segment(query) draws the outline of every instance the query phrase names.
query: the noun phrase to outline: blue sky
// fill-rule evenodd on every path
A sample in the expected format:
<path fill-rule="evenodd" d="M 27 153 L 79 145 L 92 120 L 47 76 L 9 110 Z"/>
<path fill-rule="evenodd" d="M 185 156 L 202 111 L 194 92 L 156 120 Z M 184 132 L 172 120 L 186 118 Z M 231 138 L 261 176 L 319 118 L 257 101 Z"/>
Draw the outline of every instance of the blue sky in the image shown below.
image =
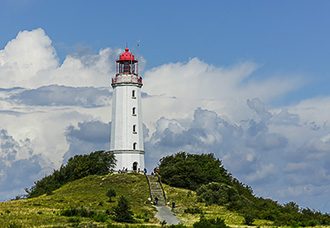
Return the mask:
<path fill-rule="evenodd" d="M 32 185 L 35 180 L 50 172 L 72 155 L 110 147 L 108 142 L 111 117 L 111 100 L 112 92 L 109 83 L 114 73 L 114 61 L 127 45 L 137 55 L 136 40 L 140 40 L 140 72 L 144 79 L 143 117 L 146 129 L 145 133 L 146 161 L 150 169 L 163 156 L 183 150 L 193 153 L 211 152 L 221 159 L 230 172 L 255 190 L 256 194 L 275 199 L 282 203 L 293 200 L 303 206 L 330 212 L 330 204 L 323 200 L 330 197 L 330 128 L 329 123 L 330 103 L 329 80 L 330 68 L 330 3 L 326 1 L 103 1 L 80 1 L 2 0 L 0 10 L 0 139 L 1 146 L 0 158 L 0 198 L 5 199 L 24 193 L 23 188 Z"/>

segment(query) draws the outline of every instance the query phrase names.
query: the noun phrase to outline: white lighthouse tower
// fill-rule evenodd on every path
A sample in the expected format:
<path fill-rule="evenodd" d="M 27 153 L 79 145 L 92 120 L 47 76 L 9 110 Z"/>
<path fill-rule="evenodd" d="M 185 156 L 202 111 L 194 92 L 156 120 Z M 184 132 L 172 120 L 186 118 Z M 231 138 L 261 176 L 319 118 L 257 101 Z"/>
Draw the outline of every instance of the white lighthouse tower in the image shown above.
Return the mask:
<path fill-rule="evenodd" d="M 142 119 L 141 96 L 142 78 L 138 76 L 138 60 L 130 53 L 128 48 L 126 48 L 124 53 L 120 55 L 119 60 L 116 60 L 116 74 L 112 81 L 111 85 L 113 89 L 112 108 L 111 138 L 110 143 L 110 151 L 114 153 L 117 160 L 115 171 L 126 169 L 130 172 L 139 170 L 143 171 L 145 167 L 144 156 L 144 145 Z"/>

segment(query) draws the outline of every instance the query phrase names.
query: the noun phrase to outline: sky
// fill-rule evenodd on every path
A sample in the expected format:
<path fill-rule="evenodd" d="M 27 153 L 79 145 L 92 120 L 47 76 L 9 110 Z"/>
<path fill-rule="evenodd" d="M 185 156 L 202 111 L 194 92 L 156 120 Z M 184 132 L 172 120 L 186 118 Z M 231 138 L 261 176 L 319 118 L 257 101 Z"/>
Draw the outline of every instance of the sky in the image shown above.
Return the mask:
<path fill-rule="evenodd" d="M 330 63 L 330 1 L 237 1 L 153 1 L 65 0 L 0 0 L 0 199 L 7 200 L 21 194 L 37 180 L 52 172 L 74 155 L 109 149 L 110 134 L 112 89 L 109 83 L 115 72 L 115 61 L 128 45 L 133 54 L 139 58 L 139 73 L 143 77 L 142 98 L 145 142 L 145 156 L 147 168 L 151 171 L 162 157 L 182 151 L 190 153 L 212 153 L 221 160 L 225 168 L 242 182 L 252 187 L 256 195 L 272 199 L 282 204 L 293 200 L 301 206 L 330 213 Z"/>

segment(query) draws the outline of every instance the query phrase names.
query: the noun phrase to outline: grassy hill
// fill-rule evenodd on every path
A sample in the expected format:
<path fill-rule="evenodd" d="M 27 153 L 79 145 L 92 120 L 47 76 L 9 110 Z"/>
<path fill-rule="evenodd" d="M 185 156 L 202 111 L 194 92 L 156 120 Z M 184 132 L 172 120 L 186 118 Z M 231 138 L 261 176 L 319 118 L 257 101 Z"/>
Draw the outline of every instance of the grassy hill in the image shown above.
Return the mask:
<path fill-rule="evenodd" d="M 82 179 L 71 182 L 56 190 L 50 195 L 43 195 L 35 198 L 2 202 L 0 204 L 0 227 L 86 227 L 106 227 L 108 223 L 102 222 L 97 222 L 91 218 L 85 217 L 68 217 L 61 215 L 61 211 L 72 208 L 83 208 L 96 213 L 104 213 L 116 205 L 119 197 L 123 195 L 127 198 L 131 206 L 136 222 L 135 224 L 126 224 L 130 227 L 138 227 L 144 225 L 150 227 L 159 226 L 159 222 L 154 217 L 156 210 L 148 200 L 150 196 L 147 182 L 145 176 L 140 174 L 114 174 L 102 176 L 89 176 Z M 178 218 L 186 225 L 191 225 L 200 218 L 200 212 L 204 213 L 204 216 L 208 218 L 220 217 L 226 220 L 226 224 L 233 226 L 242 225 L 244 221 L 243 217 L 220 206 L 206 206 L 202 203 L 198 203 L 195 192 L 184 189 L 171 187 L 164 185 L 167 196 L 170 203 L 174 201 L 176 204 L 174 211 Z M 113 202 L 109 202 L 106 193 L 109 187 L 113 187 L 117 193 L 117 197 L 113 198 Z M 271 225 L 266 221 L 256 221 L 255 225 Z M 114 222 L 111 219 L 110 224 L 127 225 Z M 188 211 L 196 213 L 184 213 Z"/>
<path fill-rule="evenodd" d="M 89 176 L 82 179 L 71 182 L 56 190 L 50 195 L 43 195 L 35 198 L 2 202 L 0 204 L 0 227 L 8 227 L 14 223 L 17 227 L 46 227 L 67 227 L 71 224 L 73 227 L 76 223 L 85 224 L 97 224 L 101 227 L 106 225 L 106 223 L 98 223 L 89 218 L 79 218 L 80 221 L 75 221 L 72 218 L 60 215 L 61 210 L 72 208 L 79 208 L 83 207 L 88 210 L 92 210 L 96 212 L 104 212 L 117 204 L 117 199 L 123 194 L 128 200 L 136 217 L 137 222 L 143 222 L 145 218 L 149 217 L 149 223 L 158 223 L 153 217 L 156 211 L 147 200 L 150 196 L 147 182 L 145 176 L 134 174 L 119 174 L 121 175 Z M 109 202 L 106 193 L 109 187 L 113 187 L 117 191 L 117 196 L 111 200 L 115 202 Z"/>

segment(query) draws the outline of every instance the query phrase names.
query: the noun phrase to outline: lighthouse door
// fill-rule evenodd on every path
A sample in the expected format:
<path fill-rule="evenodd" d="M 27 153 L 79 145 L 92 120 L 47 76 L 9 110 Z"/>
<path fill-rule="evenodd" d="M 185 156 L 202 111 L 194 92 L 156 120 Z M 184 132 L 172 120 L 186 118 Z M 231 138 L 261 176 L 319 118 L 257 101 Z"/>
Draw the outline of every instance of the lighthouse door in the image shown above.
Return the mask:
<path fill-rule="evenodd" d="M 137 164 L 139 163 L 135 162 L 133 164 L 133 171 L 136 172 L 137 170 Z"/>

